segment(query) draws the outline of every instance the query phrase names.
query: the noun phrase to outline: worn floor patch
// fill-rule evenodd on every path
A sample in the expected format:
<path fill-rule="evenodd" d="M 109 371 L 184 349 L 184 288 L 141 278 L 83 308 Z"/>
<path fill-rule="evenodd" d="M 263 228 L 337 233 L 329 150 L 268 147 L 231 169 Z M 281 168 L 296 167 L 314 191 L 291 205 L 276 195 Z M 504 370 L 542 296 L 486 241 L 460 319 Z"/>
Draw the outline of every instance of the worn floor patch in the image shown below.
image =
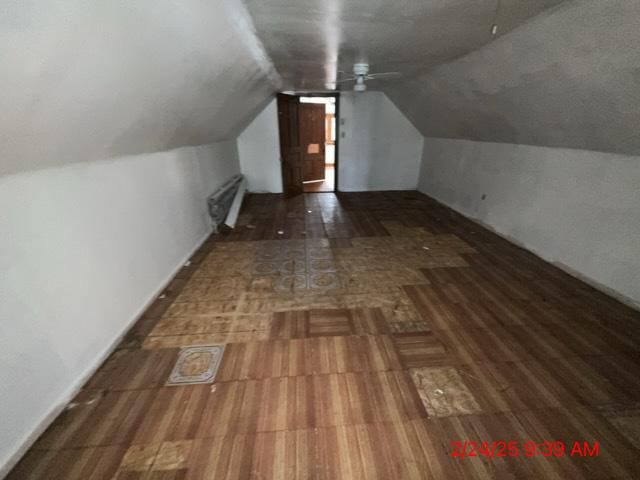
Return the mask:
<path fill-rule="evenodd" d="M 214 380 L 219 367 L 224 350 L 224 345 L 215 345 L 211 346 L 199 346 L 182 348 L 177 361 L 167 381 L 167 385 L 176 385 L 195 384 L 212 383 Z"/>
<path fill-rule="evenodd" d="M 410 374 L 429 417 L 442 417 L 471 414 L 481 412 L 481 408 L 454 367 L 428 367 L 411 369 Z"/>

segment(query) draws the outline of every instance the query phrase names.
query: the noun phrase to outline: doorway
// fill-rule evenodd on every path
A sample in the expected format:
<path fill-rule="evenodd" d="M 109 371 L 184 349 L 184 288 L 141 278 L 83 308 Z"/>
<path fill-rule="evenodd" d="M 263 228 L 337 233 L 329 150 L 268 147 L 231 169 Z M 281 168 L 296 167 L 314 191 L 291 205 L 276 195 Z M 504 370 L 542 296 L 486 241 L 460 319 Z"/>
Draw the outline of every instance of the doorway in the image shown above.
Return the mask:
<path fill-rule="evenodd" d="M 338 137 L 338 94 L 308 94 L 292 95 L 278 94 L 278 111 L 283 183 L 285 194 L 296 195 L 303 192 L 335 192 L 337 183 Z"/>

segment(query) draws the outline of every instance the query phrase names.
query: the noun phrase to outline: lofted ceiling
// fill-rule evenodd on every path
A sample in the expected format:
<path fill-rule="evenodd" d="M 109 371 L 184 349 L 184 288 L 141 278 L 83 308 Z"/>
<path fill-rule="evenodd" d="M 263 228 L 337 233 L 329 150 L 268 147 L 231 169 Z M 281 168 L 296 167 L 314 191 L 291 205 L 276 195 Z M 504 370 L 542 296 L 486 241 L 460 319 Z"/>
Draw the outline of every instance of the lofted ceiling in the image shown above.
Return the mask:
<path fill-rule="evenodd" d="M 498 37 L 545 10 L 558 4 L 564 0 L 290 0 L 244 0 L 251 15 L 258 35 L 283 80 L 285 89 L 297 90 L 332 89 L 338 70 L 351 74 L 353 62 L 368 62 L 373 72 L 394 71 L 402 73 L 404 78 L 409 78 L 475 50 L 493 40 L 491 28 L 494 23 L 498 26 Z M 378 79 L 370 88 L 384 87 L 384 81 Z"/>

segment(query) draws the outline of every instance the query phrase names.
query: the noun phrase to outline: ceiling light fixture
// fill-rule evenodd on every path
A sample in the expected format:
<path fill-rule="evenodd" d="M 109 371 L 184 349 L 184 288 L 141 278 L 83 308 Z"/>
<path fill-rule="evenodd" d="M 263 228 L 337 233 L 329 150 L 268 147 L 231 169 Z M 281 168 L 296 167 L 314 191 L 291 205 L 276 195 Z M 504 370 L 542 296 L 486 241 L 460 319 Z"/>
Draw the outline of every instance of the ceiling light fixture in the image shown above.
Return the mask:
<path fill-rule="evenodd" d="M 402 75 L 398 72 L 389 72 L 369 73 L 369 64 L 365 63 L 355 63 L 353 67 L 353 75 L 340 79 L 337 83 L 349 82 L 354 81 L 353 90 L 357 92 L 363 92 L 367 90 L 366 81 L 371 80 L 396 78 Z"/>

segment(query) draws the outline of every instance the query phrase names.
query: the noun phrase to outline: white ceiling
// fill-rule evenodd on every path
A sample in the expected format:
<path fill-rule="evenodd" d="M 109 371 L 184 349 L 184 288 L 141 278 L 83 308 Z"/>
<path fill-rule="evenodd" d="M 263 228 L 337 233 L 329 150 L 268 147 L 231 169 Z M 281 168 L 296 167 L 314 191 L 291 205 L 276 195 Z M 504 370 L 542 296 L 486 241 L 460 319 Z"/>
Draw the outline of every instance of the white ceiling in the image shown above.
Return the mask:
<path fill-rule="evenodd" d="M 354 62 L 363 61 L 370 63 L 372 71 L 400 71 L 404 77 L 410 78 L 479 48 L 492 40 L 491 27 L 494 22 L 498 25 L 498 35 L 505 33 L 546 9 L 562 2 L 557 0 L 244 0 L 251 15 L 258 35 L 282 78 L 286 89 L 309 90 L 326 89 L 327 85 L 335 81 L 338 69 L 350 74 Z M 369 86 L 383 85 L 382 79 Z"/>
<path fill-rule="evenodd" d="M 369 88 L 383 90 L 425 135 L 640 153 L 638 79 L 638 25 L 640 2 L 624 0 L 499 0 L 472 0 L 153 0 L 94 2 L 83 0 L 25 0 L 8 4 L 0 17 L 0 64 L 5 67 L 0 76 L 0 135 L 0 175 L 128 154 L 145 153 L 233 138 L 276 90 L 324 90 L 341 70 L 350 73 L 354 61 L 368 61 L 372 71 L 400 71 L 404 78 L 369 83 Z M 498 38 L 491 37 L 491 24 L 498 24 Z"/>
<path fill-rule="evenodd" d="M 372 72 L 398 71 L 402 78 L 367 81 L 368 89 L 383 90 L 425 136 L 575 148 L 640 155 L 640 75 L 640 8 L 640 1 L 614 0 L 243 0 L 253 21 L 257 35 L 279 74 L 286 89 L 308 91 L 333 89 L 339 70 L 349 75 L 355 62 L 368 62 Z M 338 84 L 339 89 L 352 89 L 353 82 Z M 495 23 L 498 33 L 493 37 L 491 30 Z"/>

